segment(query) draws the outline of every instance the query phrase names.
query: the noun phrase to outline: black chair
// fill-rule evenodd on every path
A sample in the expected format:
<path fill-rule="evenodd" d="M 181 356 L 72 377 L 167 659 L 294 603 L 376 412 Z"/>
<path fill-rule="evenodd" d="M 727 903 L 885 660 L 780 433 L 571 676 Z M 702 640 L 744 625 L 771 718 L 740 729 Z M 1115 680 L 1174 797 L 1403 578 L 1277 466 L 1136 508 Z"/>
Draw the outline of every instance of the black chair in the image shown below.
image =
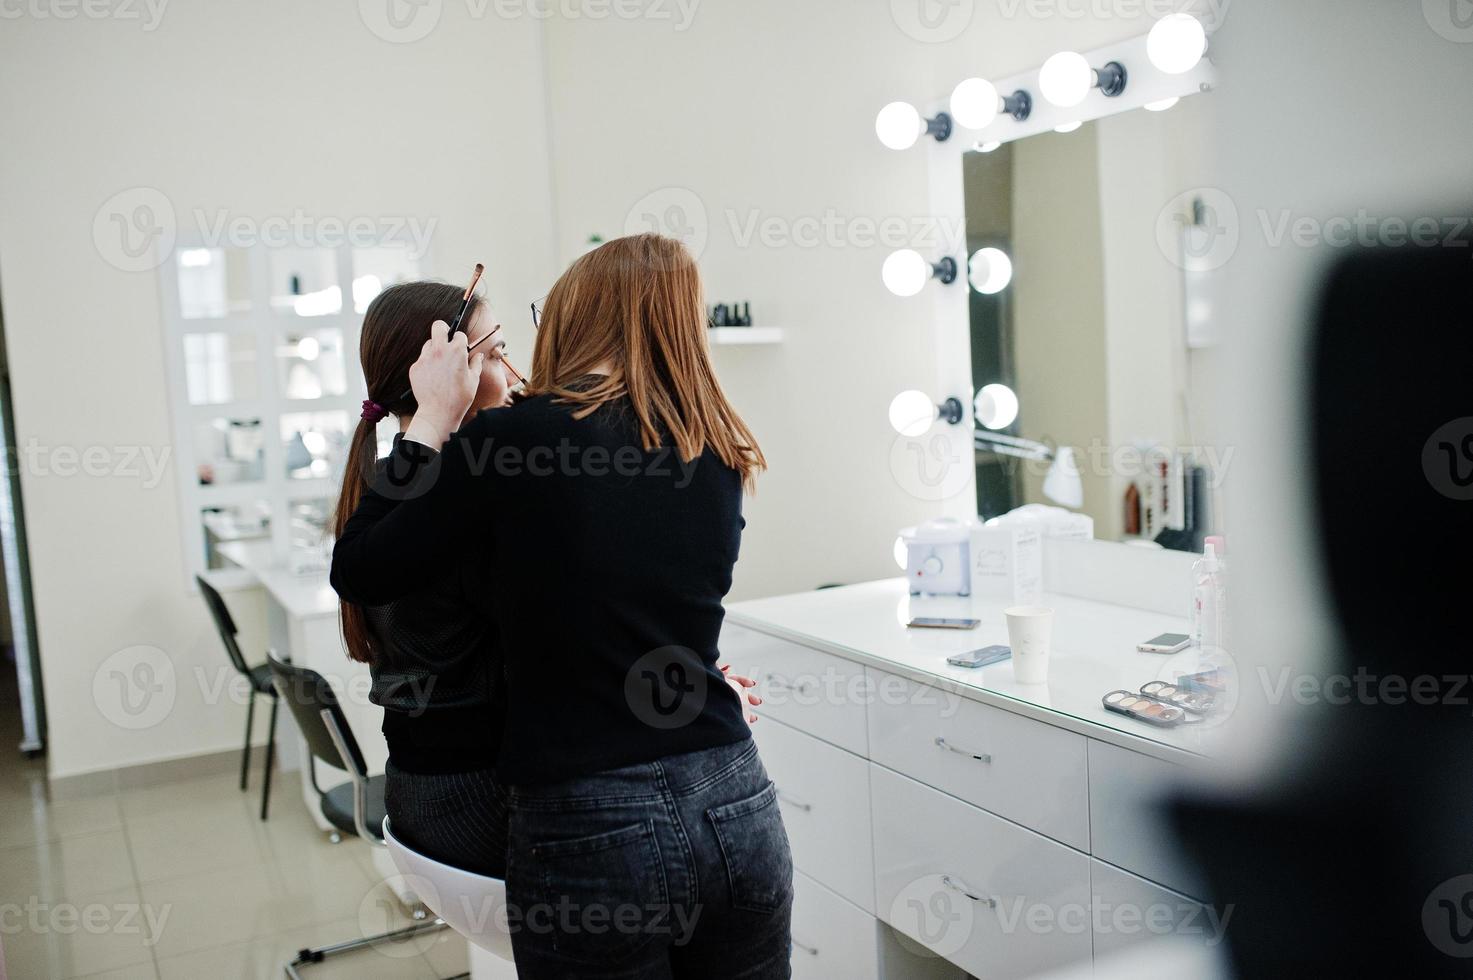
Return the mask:
<path fill-rule="evenodd" d="M 312 785 L 320 797 L 322 814 L 339 832 L 354 834 L 372 846 L 385 847 L 382 831 L 386 816 L 384 775 L 370 776 L 364 757 L 331 686 L 322 675 L 310 669 L 290 664 L 268 653 L 268 666 L 279 697 L 284 699 L 301 732 L 309 753 L 307 763 Z M 329 956 L 412 937 L 421 933 L 449 928 L 443 920 L 436 918 L 391 931 L 315 949 L 300 949 L 295 960 L 284 968 L 291 980 L 301 980 L 297 967 L 319 963 Z M 350 781 L 323 792 L 317 784 L 314 760 L 347 772 Z M 418 911 L 416 918 L 426 915 Z"/>
<path fill-rule="evenodd" d="M 196 575 L 196 581 L 205 600 L 232 665 L 248 682 L 250 689 L 239 785 L 242 792 L 246 791 L 250 757 L 255 704 L 258 695 L 271 698 L 271 710 L 265 761 L 263 791 L 260 817 L 263 821 L 267 819 L 274 757 L 274 747 L 277 715 L 279 703 L 267 663 L 252 667 L 246 663 L 236 638 L 237 629 L 221 595 L 202 576 Z"/>

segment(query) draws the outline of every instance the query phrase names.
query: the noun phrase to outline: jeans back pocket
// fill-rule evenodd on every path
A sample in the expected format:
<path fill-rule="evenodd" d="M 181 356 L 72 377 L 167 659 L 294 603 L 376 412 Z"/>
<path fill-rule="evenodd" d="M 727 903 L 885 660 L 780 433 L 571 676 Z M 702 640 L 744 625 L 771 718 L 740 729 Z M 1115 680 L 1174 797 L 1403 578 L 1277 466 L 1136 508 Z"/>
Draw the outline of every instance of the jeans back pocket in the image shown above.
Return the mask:
<path fill-rule="evenodd" d="M 708 809 L 707 813 L 725 861 L 734 908 L 770 915 L 791 901 L 793 869 L 788 839 L 777 802 L 776 785 L 769 782 L 766 788 L 750 798 Z"/>
<path fill-rule="evenodd" d="M 616 959 L 632 954 L 671 923 L 667 885 L 652 822 L 648 820 L 622 828 L 579 838 L 535 843 L 530 846 L 527 906 L 521 910 L 522 928 L 549 936 L 552 948 L 560 954 L 586 960 Z"/>

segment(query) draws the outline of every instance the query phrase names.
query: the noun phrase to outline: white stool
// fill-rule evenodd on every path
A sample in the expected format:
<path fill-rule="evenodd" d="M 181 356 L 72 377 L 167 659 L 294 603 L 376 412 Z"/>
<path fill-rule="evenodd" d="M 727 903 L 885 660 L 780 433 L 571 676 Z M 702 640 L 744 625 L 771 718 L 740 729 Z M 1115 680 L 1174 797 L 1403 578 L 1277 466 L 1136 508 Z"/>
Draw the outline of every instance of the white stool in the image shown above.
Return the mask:
<path fill-rule="evenodd" d="M 424 904 L 452 929 L 476 946 L 510 963 L 513 956 L 506 911 L 506 889 L 504 880 L 480 875 L 447 865 L 414 851 L 395 838 L 387 816 L 383 823 L 383 838 L 395 866 Z"/>

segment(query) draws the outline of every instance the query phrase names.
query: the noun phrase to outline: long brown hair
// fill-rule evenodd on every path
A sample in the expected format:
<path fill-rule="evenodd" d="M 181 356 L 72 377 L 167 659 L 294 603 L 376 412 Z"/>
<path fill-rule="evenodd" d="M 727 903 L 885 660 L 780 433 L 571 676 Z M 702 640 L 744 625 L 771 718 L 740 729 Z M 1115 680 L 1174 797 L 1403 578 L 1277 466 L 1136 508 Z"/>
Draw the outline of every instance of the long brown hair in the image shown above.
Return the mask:
<path fill-rule="evenodd" d="M 766 462 L 754 436 L 723 394 L 710 360 L 702 285 L 694 260 L 678 240 L 653 234 L 640 234 L 612 240 L 576 260 L 556 282 L 546 300 L 534 346 L 532 363 L 533 393 L 547 393 L 576 406 L 575 417 L 583 418 L 612 400 L 626 395 L 638 422 L 644 449 L 653 449 L 670 439 L 683 461 L 693 460 L 709 447 L 723 463 L 739 471 L 748 491 Z M 571 389 L 568 384 L 606 361 L 612 372 L 592 386 Z"/>
<path fill-rule="evenodd" d="M 409 369 L 417 359 L 435 320 L 452 320 L 462 300 L 463 289 L 446 283 L 419 281 L 394 285 L 382 291 L 368 306 L 361 329 L 360 360 L 369 398 L 395 418 L 414 414 L 418 405 L 410 392 Z M 334 535 L 341 536 L 347 522 L 356 509 L 376 464 L 376 424 L 361 418 L 351 440 L 341 491 L 333 518 Z M 348 656 L 355 661 L 372 662 L 375 656 L 362 607 L 340 600 L 341 627 Z M 471 323 L 482 301 L 473 295 L 463 323 Z"/>

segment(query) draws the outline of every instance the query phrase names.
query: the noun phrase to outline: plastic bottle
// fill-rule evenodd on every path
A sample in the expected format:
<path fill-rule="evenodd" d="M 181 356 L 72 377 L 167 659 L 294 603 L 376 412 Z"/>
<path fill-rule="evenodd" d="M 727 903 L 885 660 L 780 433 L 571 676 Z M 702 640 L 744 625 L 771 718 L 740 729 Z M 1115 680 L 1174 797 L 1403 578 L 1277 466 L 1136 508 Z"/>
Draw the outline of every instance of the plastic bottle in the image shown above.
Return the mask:
<path fill-rule="evenodd" d="M 1192 633 L 1193 645 L 1199 648 L 1201 669 L 1205 670 L 1220 666 L 1220 654 L 1225 646 L 1224 626 L 1225 620 L 1225 566 L 1218 554 L 1219 539 L 1207 541 L 1203 555 L 1193 566 L 1194 587 L 1192 613 Z"/>

